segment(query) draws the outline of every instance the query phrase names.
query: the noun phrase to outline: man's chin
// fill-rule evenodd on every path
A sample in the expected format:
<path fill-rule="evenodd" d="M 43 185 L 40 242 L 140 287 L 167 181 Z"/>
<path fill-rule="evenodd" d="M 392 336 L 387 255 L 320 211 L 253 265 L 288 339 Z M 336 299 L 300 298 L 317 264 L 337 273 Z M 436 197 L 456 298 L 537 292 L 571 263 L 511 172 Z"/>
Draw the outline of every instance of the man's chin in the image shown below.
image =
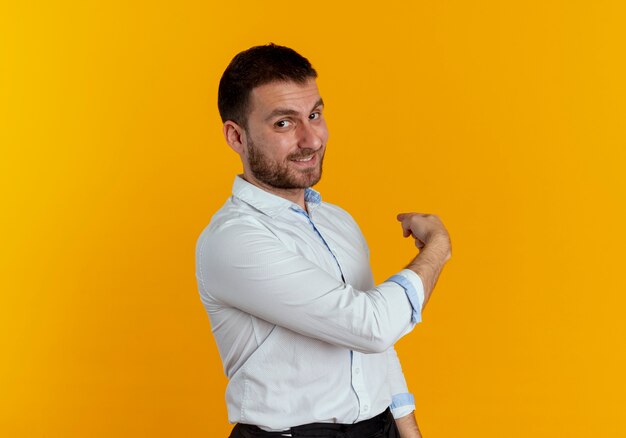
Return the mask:
<path fill-rule="evenodd" d="M 304 188 L 312 187 L 313 186 L 317 184 L 321 179 L 321 173 L 322 172 L 317 169 L 312 169 L 312 172 L 302 179 L 303 184 Z"/>
<path fill-rule="evenodd" d="M 289 190 L 300 189 L 305 189 L 313 186 L 321 180 L 321 169 L 317 168 L 311 168 L 309 169 L 299 170 L 295 172 L 291 172 L 288 174 L 284 174 L 277 178 L 266 178 L 261 174 L 253 172 L 253 174 L 257 180 L 270 187 L 277 189 Z"/>

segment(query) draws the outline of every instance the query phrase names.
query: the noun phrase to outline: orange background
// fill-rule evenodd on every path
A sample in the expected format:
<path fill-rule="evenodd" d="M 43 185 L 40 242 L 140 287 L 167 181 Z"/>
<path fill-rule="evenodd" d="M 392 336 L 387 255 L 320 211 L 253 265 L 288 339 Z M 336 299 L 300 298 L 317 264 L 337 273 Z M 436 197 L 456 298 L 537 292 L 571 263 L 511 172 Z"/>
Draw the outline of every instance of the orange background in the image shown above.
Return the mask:
<path fill-rule="evenodd" d="M 418 421 L 425 437 L 625 437 L 626 383 L 625 179 L 618 174 L 626 168 L 625 6 L 618 0 L 589 2 L 549 1 L 379 2 L 375 3 L 307 2 L 3 2 L 0 8 L 0 117 L 2 221 L 0 435 L 10 437 L 217 437 L 229 434 L 224 398 L 226 380 L 195 283 L 194 248 L 197 236 L 230 193 L 233 176 L 241 170 L 238 158 L 225 144 L 216 107 L 217 83 L 223 70 L 237 51 L 270 41 L 294 47 L 312 61 L 318 72 L 330 133 L 324 178 L 317 187 L 327 201 L 342 205 L 358 220 L 371 247 L 373 269 L 379 282 L 405 265 L 416 251 L 395 222 L 396 212 L 415 211 L 439 214 L 451 233 L 454 252 L 417 329 L 397 345 L 409 385 L 416 397 Z"/>

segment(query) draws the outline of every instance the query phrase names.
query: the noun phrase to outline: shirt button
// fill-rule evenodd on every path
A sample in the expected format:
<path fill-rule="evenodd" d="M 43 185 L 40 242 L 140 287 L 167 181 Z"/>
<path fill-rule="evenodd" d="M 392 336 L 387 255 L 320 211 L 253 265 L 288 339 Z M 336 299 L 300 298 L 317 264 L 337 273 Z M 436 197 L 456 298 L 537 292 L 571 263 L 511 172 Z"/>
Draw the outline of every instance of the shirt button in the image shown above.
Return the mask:
<path fill-rule="evenodd" d="M 364 413 L 366 411 L 368 411 L 369 407 L 368 405 L 364 405 L 363 408 Z"/>
<path fill-rule="evenodd" d="M 358 368 L 355 369 L 355 374 L 359 374 L 360 373 L 360 369 Z"/>

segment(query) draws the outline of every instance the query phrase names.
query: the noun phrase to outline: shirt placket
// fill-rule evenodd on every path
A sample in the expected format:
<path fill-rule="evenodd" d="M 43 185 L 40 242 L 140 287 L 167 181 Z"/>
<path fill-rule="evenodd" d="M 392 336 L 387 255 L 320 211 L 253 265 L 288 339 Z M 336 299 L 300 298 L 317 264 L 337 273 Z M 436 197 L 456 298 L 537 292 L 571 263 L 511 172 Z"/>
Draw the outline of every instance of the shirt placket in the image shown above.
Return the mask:
<path fill-rule="evenodd" d="M 371 403 L 369 395 L 366 389 L 362 364 L 362 357 L 361 353 L 350 351 L 351 369 L 351 381 L 352 387 L 356 395 L 358 401 L 359 407 L 358 415 L 354 422 L 361 421 L 369 412 Z M 298 207 L 292 207 L 292 210 L 306 218 L 308 222 L 324 244 L 333 257 L 341 275 L 342 281 L 345 283 L 343 272 L 335 254 L 330 247 L 306 211 Z"/>
<path fill-rule="evenodd" d="M 337 266 L 343 282 L 346 283 L 345 278 L 341 267 L 334 252 L 331 249 L 327 242 L 322 235 L 314 223 L 311 219 L 308 213 L 302 209 L 298 207 L 292 207 L 292 210 L 306 218 L 307 221 L 321 240 L 326 248 L 332 256 Z"/>

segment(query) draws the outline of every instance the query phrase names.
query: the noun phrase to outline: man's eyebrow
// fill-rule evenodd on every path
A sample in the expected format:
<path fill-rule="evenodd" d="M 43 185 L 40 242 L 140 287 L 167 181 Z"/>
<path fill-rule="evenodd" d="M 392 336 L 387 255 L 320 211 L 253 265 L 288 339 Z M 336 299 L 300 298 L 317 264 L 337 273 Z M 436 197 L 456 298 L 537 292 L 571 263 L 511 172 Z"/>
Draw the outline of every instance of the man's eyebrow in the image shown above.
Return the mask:
<path fill-rule="evenodd" d="M 299 114 L 299 112 L 295 110 L 286 108 L 276 108 L 269 114 L 266 120 L 269 120 L 275 117 L 280 116 L 295 116 Z M 322 98 L 320 98 L 313 107 L 311 111 L 319 107 L 323 107 L 324 103 Z"/>
<path fill-rule="evenodd" d="M 323 107 L 324 105 L 323 99 L 320 96 L 320 98 L 315 104 L 312 109 L 313 110 L 319 107 Z"/>

